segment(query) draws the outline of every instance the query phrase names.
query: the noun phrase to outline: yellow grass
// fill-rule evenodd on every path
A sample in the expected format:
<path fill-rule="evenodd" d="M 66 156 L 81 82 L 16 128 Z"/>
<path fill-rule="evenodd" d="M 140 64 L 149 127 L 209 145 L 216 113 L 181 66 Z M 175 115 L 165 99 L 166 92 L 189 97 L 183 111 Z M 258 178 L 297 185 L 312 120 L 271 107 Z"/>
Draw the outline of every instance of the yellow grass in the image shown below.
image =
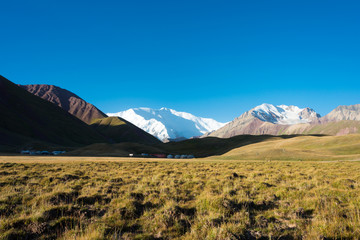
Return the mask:
<path fill-rule="evenodd" d="M 360 134 L 353 134 L 355 135 L 337 136 L 327 136 L 321 137 L 309 136 L 305 136 L 287 139 L 274 140 L 247 145 L 239 148 L 236 148 L 219 157 L 212 157 L 216 159 L 256 160 L 254 159 L 261 160 L 345 160 L 360 159 Z"/>
<path fill-rule="evenodd" d="M 356 239 L 360 239 L 360 161 L 247 161 L 208 159 L 192 160 L 140 159 L 97 157 L 48 157 L 2 156 L 0 160 L 0 239 L 172 239 Z"/>

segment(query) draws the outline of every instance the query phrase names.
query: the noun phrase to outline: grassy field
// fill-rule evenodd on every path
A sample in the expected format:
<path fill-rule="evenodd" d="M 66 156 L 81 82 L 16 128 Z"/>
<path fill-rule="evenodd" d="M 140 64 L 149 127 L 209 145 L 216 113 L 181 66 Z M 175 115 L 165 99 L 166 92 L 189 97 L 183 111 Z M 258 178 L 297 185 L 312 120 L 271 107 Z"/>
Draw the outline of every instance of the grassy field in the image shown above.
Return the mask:
<path fill-rule="evenodd" d="M 335 136 L 323 136 L 315 135 L 311 136 L 295 135 L 272 136 L 268 135 L 243 135 L 225 139 L 212 137 L 196 139 L 191 139 L 179 142 L 172 142 L 164 144 L 148 145 L 133 143 L 128 143 L 108 144 L 104 143 L 94 144 L 71 151 L 66 154 L 69 156 L 102 156 L 123 157 L 127 156 L 131 153 L 139 154 L 144 153 L 161 153 L 177 155 L 190 154 L 198 158 L 213 156 L 214 159 L 221 160 L 324 160 L 343 160 L 360 159 L 360 134 L 351 134 L 353 135 Z"/>
<path fill-rule="evenodd" d="M 0 239 L 360 239 L 360 162 L 354 161 L 317 162 L 275 161 L 237 161 L 209 159 L 191 160 L 163 160 L 112 158 L 32 157 L 0 156 Z"/>
<path fill-rule="evenodd" d="M 215 159 L 219 159 L 224 160 L 228 159 L 255 160 L 324 160 L 345 160 L 360 159 L 360 134 L 352 134 L 354 135 L 336 136 L 324 136 L 320 137 L 312 136 L 303 136 L 286 139 L 270 139 L 270 140 L 248 145 L 234 149 L 220 156 L 212 157 Z"/>

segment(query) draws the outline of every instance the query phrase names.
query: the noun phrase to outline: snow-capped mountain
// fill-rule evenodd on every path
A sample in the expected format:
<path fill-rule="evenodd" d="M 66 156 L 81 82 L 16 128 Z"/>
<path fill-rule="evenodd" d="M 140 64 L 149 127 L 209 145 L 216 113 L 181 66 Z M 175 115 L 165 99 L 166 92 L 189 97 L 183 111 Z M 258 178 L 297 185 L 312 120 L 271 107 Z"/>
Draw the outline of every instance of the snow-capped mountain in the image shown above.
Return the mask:
<path fill-rule="evenodd" d="M 310 108 L 300 108 L 296 106 L 291 106 L 283 105 L 275 106 L 271 104 L 262 104 L 246 112 L 221 128 L 211 133 L 205 135 L 205 136 L 224 137 L 230 137 L 243 134 L 260 135 L 265 134 L 278 135 L 285 132 L 289 128 L 298 124 L 302 125 L 319 121 L 320 115 Z"/>
<path fill-rule="evenodd" d="M 183 112 L 178 112 L 172 109 L 164 108 L 159 109 L 143 108 L 134 108 L 116 113 L 108 113 L 107 116 L 118 116 L 132 123 L 138 127 L 158 138 L 163 141 L 172 140 L 176 140 L 200 136 L 206 133 L 216 130 L 225 125 L 225 123 L 220 123 L 213 119 L 197 117 L 189 113 Z"/>
<path fill-rule="evenodd" d="M 270 122 L 275 124 L 290 125 L 301 123 L 306 123 L 311 122 L 319 118 L 321 116 L 312 109 L 308 108 L 300 108 L 296 106 L 292 106 L 282 105 L 275 106 L 271 104 L 265 104 L 260 105 L 251 110 L 251 115 L 265 122 Z"/>

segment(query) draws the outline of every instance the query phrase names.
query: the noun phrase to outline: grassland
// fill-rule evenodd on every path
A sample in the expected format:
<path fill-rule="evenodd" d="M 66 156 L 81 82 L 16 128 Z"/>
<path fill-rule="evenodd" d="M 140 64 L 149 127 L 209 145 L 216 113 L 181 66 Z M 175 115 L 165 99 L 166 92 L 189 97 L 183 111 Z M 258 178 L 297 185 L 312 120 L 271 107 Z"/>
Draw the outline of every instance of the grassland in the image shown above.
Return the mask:
<path fill-rule="evenodd" d="M 285 139 L 278 139 L 274 138 L 269 140 L 236 148 L 220 156 L 212 157 L 215 159 L 220 159 L 225 160 L 227 159 L 248 160 L 320 160 L 324 161 L 329 160 L 345 160 L 360 159 L 360 134 L 352 134 L 354 135 L 334 136 L 323 136 L 319 137 L 315 136 L 302 136 Z"/>
<path fill-rule="evenodd" d="M 61 157 L 24 157 L 10 156 L 0 158 L 0 239 L 7 239 L 360 239 L 360 161 L 238 161 L 210 159 L 190 160 L 162 160 L 111 158 Z"/>
<path fill-rule="evenodd" d="M 113 156 L 122 157 L 127 156 L 131 153 L 139 154 L 144 153 L 161 153 L 177 155 L 190 154 L 198 158 L 213 156 L 214 159 L 223 160 L 343 160 L 360 159 L 360 134 L 351 134 L 353 135 L 335 136 L 325 136 L 315 135 L 311 136 L 295 135 L 269 136 L 271 135 L 243 135 L 225 139 L 213 137 L 194 139 L 178 142 L 172 142 L 164 144 L 148 145 L 133 143 L 127 143 L 109 144 L 103 143 L 86 146 L 67 153 L 70 156 Z"/>

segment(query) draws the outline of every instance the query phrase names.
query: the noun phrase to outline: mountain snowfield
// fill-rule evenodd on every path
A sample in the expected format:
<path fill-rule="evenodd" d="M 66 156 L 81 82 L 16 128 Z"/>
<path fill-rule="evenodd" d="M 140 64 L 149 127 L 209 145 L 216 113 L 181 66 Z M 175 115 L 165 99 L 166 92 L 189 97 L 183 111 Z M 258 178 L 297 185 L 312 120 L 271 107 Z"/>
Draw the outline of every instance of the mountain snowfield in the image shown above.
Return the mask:
<path fill-rule="evenodd" d="M 262 121 L 266 122 L 270 122 L 275 124 L 290 125 L 302 123 L 308 123 L 317 119 L 321 116 L 313 110 L 309 108 L 300 108 L 296 106 L 292 106 L 282 105 L 275 106 L 271 104 L 264 103 L 256 107 L 251 110 L 251 114 Z"/>
<path fill-rule="evenodd" d="M 209 132 L 215 131 L 225 125 L 225 123 L 221 123 L 213 119 L 197 117 L 189 113 L 183 112 L 179 112 L 164 107 L 160 109 L 142 108 L 134 108 L 116 113 L 107 113 L 108 116 L 115 116 L 120 117 L 126 120 L 163 141 L 172 140 L 179 140 L 187 138 L 197 137 Z"/>

